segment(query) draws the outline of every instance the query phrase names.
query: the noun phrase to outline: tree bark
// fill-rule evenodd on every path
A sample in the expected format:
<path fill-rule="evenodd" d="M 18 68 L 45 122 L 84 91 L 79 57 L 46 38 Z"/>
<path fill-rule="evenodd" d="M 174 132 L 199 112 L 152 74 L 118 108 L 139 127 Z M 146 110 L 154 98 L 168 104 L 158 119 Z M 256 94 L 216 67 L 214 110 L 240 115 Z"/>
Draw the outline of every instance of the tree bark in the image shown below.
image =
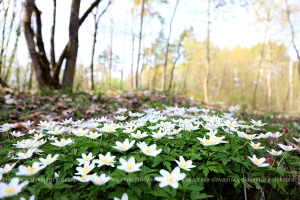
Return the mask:
<path fill-rule="evenodd" d="M 172 17 L 170 21 L 169 31 L 169 35 L 167 41 L 165 54 L 165 58 L 163 70 L 162 82 L 161 89 L 162 93 L 165 89 L 166 81 L 166 74 L 168 59 L 169 46 L 169 42 L 172 30 L 172 24 L 176 11 L 179 1 L 180 0 L 177 0 L 173 13 Z"/>
<path fill-rule="evenodd" d="M 8 11 L 9 10 L 10 0 L 9 0 L 8 5 L 9 6 L 5 9 L 4 18 L 3 26 L 2 35 L 2 42 L 0 52 L 0 78 L 2 75 L 3 61 L 3 57 L 5 49 L 4 50 L 5 37 L 6 23 Z"/>
<path fill-rule="evenodd" d="M 207 15 L 208 19 L 207 24 L 207 33 L 206 50 L 207 50 L 206 59 L 207 63 L 206 64 L 206 70 L 205 75 L 203 80 L 204 98 L 205 103 L 208 103 L 209 99 L 208 89 L 208 85 L 210 72 L 210 1 L 212 0 L 208 0 L 208 6 Z"/>
<path fill-rule="evenodd" d="M 140 53 L 141 44 L 142 36 L 142 31 L 143 23 L 144 7 L 144 0 L 142 0 L 141 16 L 140 21 L 140 26 L 139 39 L 138 54 L 137 60 L 136 73 L 135 81 L 136 87 L 136 91 L 138 88 L 138 75 L 139 69 Z"/>
<path fill-rule="evenodd" d="M 131 86 L 132 90 L 134 87 L 133 80 L 134 74 L 133 69 L 134 55 L 134 39 L 133 28 L 131 29 L 132 39 L 132 45 L 131 58 L 132 62 L 131 60 L 131 78 L 130 76 L 131 82 Z"/>
<path fill-rule="evenodd" d="M 34 37 L 33 32 L 31 28 L 31 17 L 35 7 L 34 0 L 25 0 L 24 3 L 23 25 L 23 28 L 28 49 L 32 62 L 32 64 L 34 68 L 36 76 L 38 82 L 41 87 L 49 88 L 50 79 L 49 78 L 44 72 L 40 61 L 39 54 L 36 52 L 35 45 L 33 38 Z"/>
<path fill-rule="evenodd" d="M 147 11 L 148 18 L 149 22 L 148 20 L 150 35 L 149 33 L 150 39 L 150 44 L 148 58 L 147 74 L 147 87 L 149 91 L 150 88 L 150 73 L 151 65 L 152 49 L 153 45 L 152 44 L 152 33 L 151 26 L 150 11 L 150 4 L 148 1 L 148 13 Z"/>
<path fill-rule="evenodd" d="M 80 4 L 80 0 L 72 0 L 71 11 L 70 19 L 69 32 L 69 40 L 70 42 L 68 46 L 67 53 L 67 59 L 66 63 L 65 68 L 62 85 L 62 88 L 65 89 L 73 86 L 73 81 L 75 73 L 77 55 L 78 51 L 78 31 L 80 22 L 79 15 Z"/>
<path fill-rule="evenodd" d="M 267 42 L 267 50 L 266 59 L 268 64 L 267 75 L 267 106 L 268 110 L 271 110 L 272 108 L 272 88 L 271 84 L 272 68 L 272 63 L 271 48 L 271 44 L 269 39 Z"/>
<path fill-rule="evenodd" d="M 111 19 L 110 32 L 110 38 L 109 53 L 109 66 L 108 75 L 109 75 L 108 80 L 108 84 L 110 91 L 111 89 L 111 79 L 112 63 L 112 59 L 113 55 L 112 51 L 113 37 L 113 20 L 111 17 L 110 21 Z"/>
<path fill-rule="evenodd" d="M 56 17 L 56 0 L 53 0 L 54 7 L 53 10 L 53 19 L 51 32 L 50 45 L 51 43 L 50 49 L 50 51 L 51 63 L 52 68 L 53 70 L 56 64 L 55 53 L 55 51 L 54 39 L 55 33 Z"/>

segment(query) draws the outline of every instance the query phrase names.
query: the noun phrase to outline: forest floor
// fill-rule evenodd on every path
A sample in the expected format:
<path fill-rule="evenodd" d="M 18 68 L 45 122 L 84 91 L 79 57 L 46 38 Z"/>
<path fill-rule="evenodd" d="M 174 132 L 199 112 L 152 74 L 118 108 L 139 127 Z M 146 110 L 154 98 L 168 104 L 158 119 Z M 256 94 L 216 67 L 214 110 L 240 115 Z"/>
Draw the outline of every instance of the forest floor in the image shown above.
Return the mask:
<path fill-rule="evenodd" d="M 36 126 L 41 120 L 54 121 L 61 121 L 67 118 L 72 118 L 72 120 L 94 118 L 106 116 L 112 120 L 118 108 L 126 108 L 134 112 L 141 112 L 146 109 L 153 108 L 162 110 L 167 106 L 190 107 L 194 106 L 208 108 L 215 110 L 226 110 L 230 105 L 221 107 L 217 104 L 206 104 L 198 100 L 177 94 L 165 94 L 155 91 L 148 91 L 126 92 L 119 93 L 115 92 L 110 92 L 94 94 L 83 93 L 69 94 L 61 94 L 57 92 L 42 91 L 38 93 L 28 92 L 14 92 L 7 90 L 0 90 L 0 125 L 7 123 L 11 123 L 18 124 L 19 122 L 34 121 L 33 126 Z M 300 132 L 300 117 L 299 113 L 267 111 L 257 111 L 250 113 L 243 110 L 239 110 L 239 118 L 243 117 L 244 120 L 251 120 L 249 119 L 261 120 L 268 124 L 268 130 L 280 131 L 291 136 L 299 136 Z"/>

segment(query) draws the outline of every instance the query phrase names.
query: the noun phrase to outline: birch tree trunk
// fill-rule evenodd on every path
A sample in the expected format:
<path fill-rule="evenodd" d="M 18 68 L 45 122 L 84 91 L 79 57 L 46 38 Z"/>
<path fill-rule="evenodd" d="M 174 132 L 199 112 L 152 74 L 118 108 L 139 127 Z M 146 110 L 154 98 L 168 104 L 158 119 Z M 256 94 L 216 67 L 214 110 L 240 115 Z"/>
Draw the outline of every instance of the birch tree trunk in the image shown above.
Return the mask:
<path fill-rule="evenodd" d="M 208 86 L 210 71 L 210 1 L 212 0 L 208 0 L 208 5 L 207 16 L 208 20 L 207 23 L 207 35 L 206 48 L 207 52 L 206 59 L 206 70 L 205 75 L 203 81 L 204 99 L 205 102 L 207 103 L 209 101 Z"/>

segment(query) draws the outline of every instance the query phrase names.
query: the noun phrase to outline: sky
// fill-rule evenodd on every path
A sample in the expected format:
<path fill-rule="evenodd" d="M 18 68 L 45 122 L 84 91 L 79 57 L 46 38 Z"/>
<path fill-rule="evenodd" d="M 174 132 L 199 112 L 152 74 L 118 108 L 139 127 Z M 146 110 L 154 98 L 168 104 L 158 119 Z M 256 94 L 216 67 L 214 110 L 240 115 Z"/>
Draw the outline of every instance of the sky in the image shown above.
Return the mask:
<path fill-rule="evenodd" d="M 256 22 L 253 11 L 248 10 L 238 5 L 230 5 L 229 7 L 219 8 L 217 9 L 211 6 L 211 43 L 221 48 L 227 48 L 231 49 L 238 45 L 242 47 L 250 47 L 260 42 L 264 42 L 264 31 L 263 24 Z M 121 60 L 120 68 L 123 62 L 125 75 L 130 74 L 131 60 L 131 35 L 130 31 L 132 27 L 135 34 L 135 61 L 137 56 L 138 42 L 138 34 L 140 21 L 140 17 L 135 13 L 134 26 L 132 26 L 132 19 L 131 14 L 132 0 L 114 0 L 112 4 L 100 20 L 97 39 L 94 62 L 96 63 L 98 55 L 104 50 L 108 50 L 108 46 L 110 42 L 110 27 L 113 26 L 113 54 L 120 56 Z M 200 42 L 206 40 L 207 26 L 207 1 L 180 0 L 173 22 L 171 38 L 170 42 L 179 37 L 180 33 L 186 28 L 193 26 L 195 35 Z M 57 61 L 68 40 L 69 36 L 69 25 L 71 0 L 57 0 L 57 10 L 55 36 L 55 48 L 56 59 Z M 87 67 L 90 66 L 94 27 L 93 17 L 91 13 L 79 29 L 79 44 L 77 64 L 81 64 Z M 38 8 L 42 13 L 42 31 L 46 52 L 49 59 L 50 57 L 50 38 L 52 22 L 53 8 L 53 0 L 36 0 L 36 4 Z M 157 2 L 152 5 L 149 12 L 156 11 L 162 15 L 165 19 L 164 27 L 166 37 L 169 33 L 169 23 L 175 6 L 176 0 L 169 0 L 169 5 L 162 5 Z M 143 31 L 143 36 L 145 39 L 142 43 L 142 48 L 149 48 L 150 40 L 150 30 L 153 42 L 162 26 L 157 19 L 151 21 L 151 30 L 149 27 L 148 19 L 146 14 Z M 288 27 L 282 30 L 282 26 L 277 26 L 275 24 L 270 32 L 272 38 L 285 42 L 288 46 L 290 43 L 290 33 Z M 19 42 L 18 53 L 17 55 L 21 65 L 29 62 L 28 51 L 23 32 Z M 81 0 L 80 17 L 86 11 L 93 0 Z M 99 14 L 106 7 L 108 0 L 102 0 L 99 6 Z M 291 49 L 291 55 L 296 56 Z M 118 76 L 117 72 L 113 75 Z"/>

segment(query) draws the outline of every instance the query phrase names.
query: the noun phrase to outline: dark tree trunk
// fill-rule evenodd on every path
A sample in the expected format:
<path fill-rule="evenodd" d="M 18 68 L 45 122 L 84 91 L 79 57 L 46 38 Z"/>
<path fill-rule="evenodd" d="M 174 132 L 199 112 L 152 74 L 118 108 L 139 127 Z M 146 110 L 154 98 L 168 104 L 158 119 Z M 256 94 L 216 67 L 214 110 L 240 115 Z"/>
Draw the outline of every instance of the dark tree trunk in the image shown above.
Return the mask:
<path fill-rule="evenodd" d="M 53 10 L 53 20 L 51 32 L 51 37 L 50 41 L 51 45 L 50 50 L 51 64 L 53 70 L 56 64 L 55 53 L 55 49 L 54 40 L 55 32 L 56 16 L 56 0 L 53 0 L 54 7 Z"/>
<path fill-rule="evenodd" d="M 80 21 L 79 16 L 80 0 L 72 0 L 71 11 L 70 19 L 69 32 L 69 42 L 70 40 L 67 50 L 67 59 L 66 63 L 65 68 L 62 85 L 63 89 L 74 86 L 73 85 L 73 81 L 75 73 L 76 62 L 78 50 L 78 32 Z"/>

